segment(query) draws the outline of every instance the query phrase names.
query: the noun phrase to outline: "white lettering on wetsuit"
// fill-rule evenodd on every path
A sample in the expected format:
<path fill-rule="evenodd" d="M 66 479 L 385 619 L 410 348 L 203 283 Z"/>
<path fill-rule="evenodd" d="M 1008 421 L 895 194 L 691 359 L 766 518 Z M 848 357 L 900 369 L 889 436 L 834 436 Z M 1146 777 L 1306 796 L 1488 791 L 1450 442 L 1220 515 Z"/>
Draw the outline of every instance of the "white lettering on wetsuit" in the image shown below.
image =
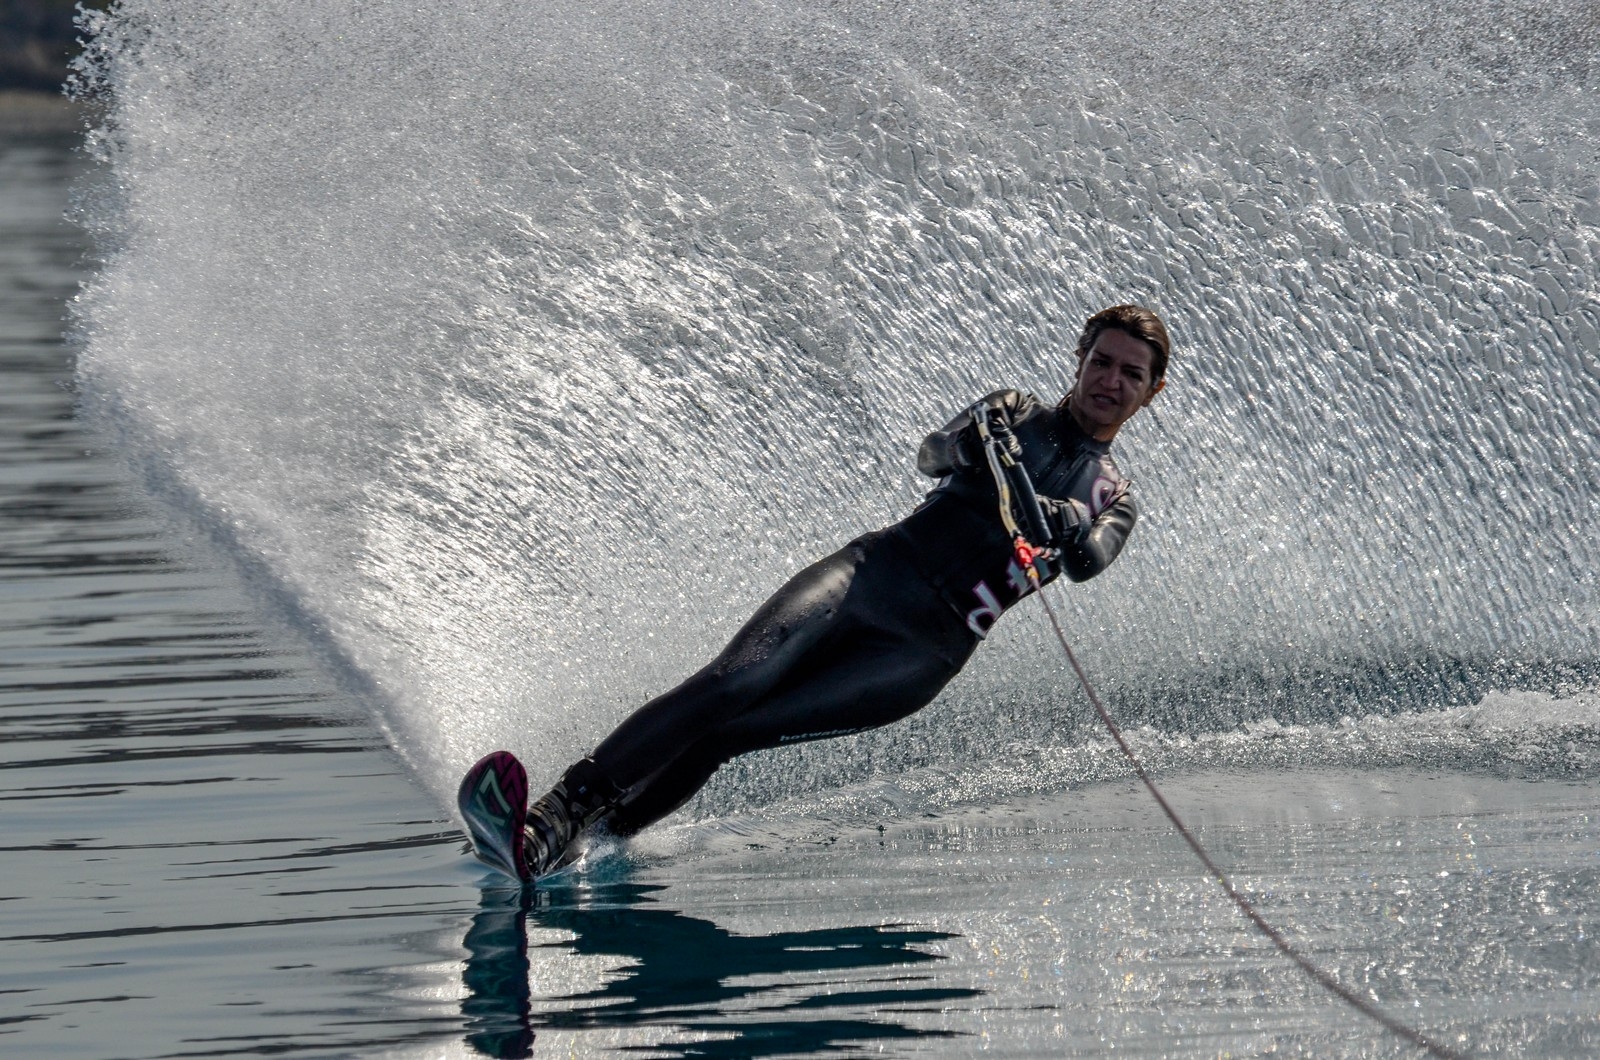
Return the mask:
<path fill-rule="evenodd" d="M 807 733 L 780 736 L 779 743 L 784 744 L 791 742 L 809 741 L 848 735 L 864 731 L 866 727 L 850 727 Z"/>
<path fill-rule="evenodd" d="M 1091 518 L 1097 518 L 1117 496 L 1121 481 L 1101 476 L 1096 478 L 1089 491 L 1090 495 L 1088 507 Z"/>
<path fill-rule="evenodd" d="M 984 639 L 1007 605 L 1003 605 L 986 581 L 980 581 L 972 588 L 981 605 L 966 614 L 966 625 L 979 637 Z M 1007 568 L 1007 584 L 1015 593 L 1014 601 L 1019 600 L 1032 590 L 1032 585 L 1020 563 L 1014 557 Z"/>
<path fill-rule="evenodd" d="M 986 637 L 987 632 L 999 618 L 1003 608 L 986 581 L 979 581 L 972 590 L 982 603 L 980 607 L 968 612 L 966 619 L 967 626 L 980 638 Z"/>

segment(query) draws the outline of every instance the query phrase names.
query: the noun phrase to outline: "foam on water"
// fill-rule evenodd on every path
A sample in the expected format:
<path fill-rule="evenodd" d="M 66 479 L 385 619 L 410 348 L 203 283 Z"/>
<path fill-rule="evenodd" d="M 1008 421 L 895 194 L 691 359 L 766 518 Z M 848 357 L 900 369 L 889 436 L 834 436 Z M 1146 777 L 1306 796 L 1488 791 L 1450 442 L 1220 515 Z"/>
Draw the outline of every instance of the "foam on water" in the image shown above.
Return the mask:
<path fill-rule="evenodd" d="M 127 0 L 101 20 L 84 79 L 110 106 L 94 143 L 111 180 L 87 208 L 105 263 L 77 306 L 85 403 L 160 493 L 234 556 L 381 714 L 423 780 L 441 793 L 480 751 L 507 744 L 545 774 L 584 751 L 639 702 L 698 667 L 782 578 L 826 550 L 909 509 L 922 489 L 911 462 L 920 436 L 977 395 L 1006 384 L 1057 396 L 1071 381 L 1066 352 L 1089 311 L 1125 299 L 1157 306 L 1179 343 L 1170 387 L 1118 444 L 1145 511 L 1128 553 L 1104 578 L 1061 594 L 1078 650 L 1132 722 L 1184 745 L 1223 744 L 1269 718 L 1352 762 L 1371 759 L 1369 729 L 1397 711 L 1421 711 L 1412 734 L 1500 689 L 1565 694 L 1533 728 L 1595 727 L 1575 696 L 1591 685 L 1600 631 L 1594 522 L 1600 502 L 1600 217 L 1593 60 L 1599 31 L 1584 3 L 1474 5 L 1235 5 L 1175 14 L 1113 4 L 675 5 L 481 3 L 456 7 Z M 751 759 L 712 789 L 713 806 L 780 797 L 882 772 L 990 761 L 1016 741 L 1064 761 L 1098 754 L 1032 607 L 1008 620 L 937 706 L 890 732 Z M 1051 784 L 1095 775 L 1087 765 L 1046 769 Z"/>
<path fill-rule="evenodd" d="M 1537 692 L 1492 694 L 1472 706 L 1394 716 L 1371 714 L 1358 718 L 1346 716 L 1327 724 L 1283 725 L 1270 717 L 1227 731 L 1184 733 L 1145 727 L 1125 734 L 1140 760 L 1151 770 L 1177 774 L 1229 771 L 1313 770 L 1349 767 L 1403 771 L 1467 770 L 1481 775 L 1527 780 L 1593 777 L 1600 773 L 1600 700 L 1590 697 L 1562 700 Z M 1071 738 L 1051 745 L 1018 742 L 1004 745 L 984 761 L 926 767 L 762 806 L 746 798 L 746 814 L 730 825 L 822 819 L 860 826 L 890 818 L 942 811 L 968 804 L 989 805 L 1023 796 L 1044 795 L 1085 784 L 1128 778 L 1133 775 L 1117 748 L 1104 734 L 1086 727 Z"/>

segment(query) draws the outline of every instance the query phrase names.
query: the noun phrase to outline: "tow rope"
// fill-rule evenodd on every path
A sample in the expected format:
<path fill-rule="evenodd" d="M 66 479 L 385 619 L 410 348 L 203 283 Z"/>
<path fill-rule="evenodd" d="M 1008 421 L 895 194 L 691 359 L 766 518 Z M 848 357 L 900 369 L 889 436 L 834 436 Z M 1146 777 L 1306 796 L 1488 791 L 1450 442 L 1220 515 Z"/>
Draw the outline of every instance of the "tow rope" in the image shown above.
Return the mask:
<path fill-rule="evenodd" d="M 1002 410 L 980 402 L 970 411 L 998 490 L 1001 522 L 1012 539 L 1013 553 L 1029 579 L 1047 615 L 1058 642 L 1098 716 L 1134 772 L 1188 846 L 1245 917 L 1285 955 L 1321 987 L 1394 1034 L 1444 1060 L 1465 1060 L 1465 1056 L 1393 1017 L 1349 989 L 1299 951 L 1255 907 L 1251 900 L 1239 891 L 1160 791 L 1103 703 L 1071 647 L 1058 616 L 1044 593 L 1039 561 L 1048 559 L 1054 549 L 1032 545 L 1032 540 L 1049 541 L 1052 537 L 1026 467 L 1020 462 L 1020 449 Z M 1020 506 L 1022 519 L 1019 523 L 1014 506 Z M 1026 522 L 1033 537 L 1021 527 Z"/>

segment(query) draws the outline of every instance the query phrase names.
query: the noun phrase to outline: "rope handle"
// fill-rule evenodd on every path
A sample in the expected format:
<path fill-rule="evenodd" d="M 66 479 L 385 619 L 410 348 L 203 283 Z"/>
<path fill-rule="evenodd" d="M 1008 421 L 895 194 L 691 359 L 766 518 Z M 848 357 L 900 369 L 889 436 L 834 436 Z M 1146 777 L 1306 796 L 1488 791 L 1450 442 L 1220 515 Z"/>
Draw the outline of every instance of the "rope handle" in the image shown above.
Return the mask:
<path fill-rule="evenodd" d="M 1038 562 L 1049 558 L 1052 550 L 1043 545 L 1035 545 L 1033 541 L 1046 542 L 1052 536 L 1030 476 L 1024 464 L 1013 456 L 1020 448 L 1003 409 L 979 401 L 970 411 L 999 494 L 999 507 L 1002 523 L 1012 540 L 1014 555 L 1037 591 L 1042 585 Z M 1026 531 L 1016 517 L 1018 507 L 1027 526 Z"/>

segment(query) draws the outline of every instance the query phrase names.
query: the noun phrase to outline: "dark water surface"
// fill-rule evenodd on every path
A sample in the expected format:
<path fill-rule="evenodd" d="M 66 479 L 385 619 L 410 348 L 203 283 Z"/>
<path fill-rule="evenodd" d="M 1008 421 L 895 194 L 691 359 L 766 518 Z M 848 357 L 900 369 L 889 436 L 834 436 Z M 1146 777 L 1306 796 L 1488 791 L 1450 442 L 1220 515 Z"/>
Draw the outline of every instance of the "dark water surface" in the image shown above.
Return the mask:
<path fill-rule="evenodd" d="M 343 709 L 304 661 L 263 630 L 237 586 L 180 558 L 175 541 L 73 419 L 70 357 L 62 342 L 64 308 L 85 268 L 83 234 L 62 220 L 69 182 L 81 164 L 68 136 L 37 135 L 0 141 L 0 643 L 0 708 L 4 873 L 0 888 L 0 1052 L 6 1055 L 139 1056 L 353 1050 L 442 1032 L 454 1006 L 397 1003 L 402 968 L 419 960 L 415 936 L 460 923 L 475 899 L 457 861 L 455 828 L 409 782 L 373 725 Z"/>
<path fill-rule="evenodd" d="M 536 898 L 494 888 L 461 854 L 457 827 L 397 760 L 379 726 L 357 711 L 226 574 L 197 564 L 72 418 L 71 355 L 60 339 L 63 309 L 84 269 L 82 237 L 58 219 L 76 163 L 68 137 L 0 141 L 0 793 L 5 808 L 0 903 L 0 1055 L 79 1057 L 274 1055 L 1029 1056 L 1414 1056 L 1319 993 L 1252 935 L 1137 790 L 1117 781 L 921 815 L 878 792 L 653 833 L 624 852 L 596 850 L 585 868 Z M 1593 942 L 1600 864 L 1592 781 L 1498 779 L 1429 770 L 1210 770 L 1169 778 L 1174 795 L 1224 862 L 1312 954 L 1396 1013 L 1479 1055 L 1585 1056 L 1600 1048 L 1600 957 Z M 1594 733 L 1577 723 L 1554 753 L 1590 755 Z"/>

